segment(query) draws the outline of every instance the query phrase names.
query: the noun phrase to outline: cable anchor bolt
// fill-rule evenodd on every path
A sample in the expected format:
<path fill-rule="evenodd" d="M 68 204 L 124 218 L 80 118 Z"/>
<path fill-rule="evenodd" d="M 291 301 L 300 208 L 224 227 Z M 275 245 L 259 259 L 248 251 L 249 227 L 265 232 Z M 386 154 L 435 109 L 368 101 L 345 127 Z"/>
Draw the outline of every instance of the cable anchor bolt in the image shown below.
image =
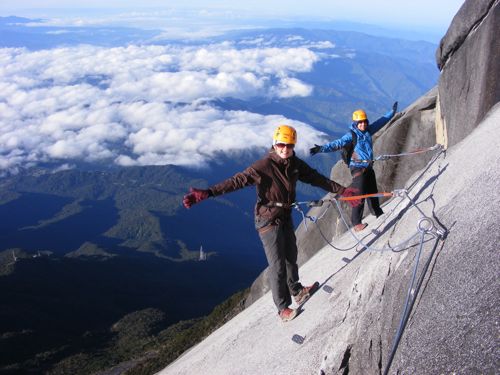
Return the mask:
<path fill-rule="evenodd" d="M 405 197 L 407 194 L 407 190 L 405 189 L 396 189 L 392 192 L 394 197 Z"/>

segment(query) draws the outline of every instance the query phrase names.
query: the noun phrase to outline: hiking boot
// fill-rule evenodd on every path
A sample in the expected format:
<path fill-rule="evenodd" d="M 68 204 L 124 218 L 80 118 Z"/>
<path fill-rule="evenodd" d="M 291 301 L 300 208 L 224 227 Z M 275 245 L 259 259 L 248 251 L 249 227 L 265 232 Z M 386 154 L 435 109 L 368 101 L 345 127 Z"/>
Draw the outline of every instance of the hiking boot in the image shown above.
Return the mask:
<path fill-rule="evenodd" d="M 300 292 L 296 295 L 294 297 L 295 302 L 299 305 L 301 305 L 307 301 L 314 292 L 318 289 L 319 283 L 317 282 L 312 285 L 307 287 L 303 287 Z"/>
<path fill-rule="evenodd" d="M 293 309 L 291 309 L 287 307 L 287 308 L 282 309 L 279 313 L 280 319 L 281 317 L 282 322 L 287 322 L 293 320 L 296 316 L 297 314 L 297 310 Z"/>
<path fill-rule="evenodd" d="M 353 228 L 355 232 L 359 232 L 366 228 L 369 225 L 365 223 L 361 223 L 356 225 Z"/>

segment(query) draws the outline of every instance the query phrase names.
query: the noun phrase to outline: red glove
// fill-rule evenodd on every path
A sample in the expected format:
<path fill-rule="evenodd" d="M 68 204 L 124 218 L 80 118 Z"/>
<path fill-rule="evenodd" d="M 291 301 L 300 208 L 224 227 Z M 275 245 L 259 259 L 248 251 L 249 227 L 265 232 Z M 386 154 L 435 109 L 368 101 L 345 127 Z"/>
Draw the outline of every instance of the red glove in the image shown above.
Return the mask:
<path fill-rule="evenodd" d="M 339 195 L 342 197 L 350 197 L 360 195 L 360 191 L 358 188 L 352 187 L 348 187 Z M 355 207 L 361 204 L 362 203 L 362 199 L 356 199 L 352 200 L 346 200 L 346 201 L 351 207 Z"/>
<path fill-rule="evenodd" d="M 190 192 L 183 197 L 183 203 L 184 207 L 188 209 L 193 205 L 202 201 L 210 197 L 212 194 L 210 190 L 206 190 L 193 188 L 191 186 L 190 191 Z"/>

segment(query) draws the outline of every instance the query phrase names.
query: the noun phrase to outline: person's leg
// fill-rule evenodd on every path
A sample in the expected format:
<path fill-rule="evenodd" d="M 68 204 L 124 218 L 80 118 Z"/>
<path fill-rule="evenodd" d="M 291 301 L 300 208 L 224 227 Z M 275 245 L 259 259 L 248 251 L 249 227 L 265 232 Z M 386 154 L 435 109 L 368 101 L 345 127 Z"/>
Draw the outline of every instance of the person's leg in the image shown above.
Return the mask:
<path fill-rule="evenodd" d="M 377 183 L 376 182 L 376 176 L 374 170 L 370 167 L 366 172 L 366 179 L 365 177 L 366 183 L 366 188 L 367 194 L 373 194 L 378 193 Z M 367 203 L 370 211 L 374 216 L 379 217 L 384 213 L 380 206 L 380 201 L 378 197 L 374 197 L 372 198 L 368 198 Z"/>
<path fill-rule="evenodd" d="M 352 181 L 351 186 L 355 188 L 359 189 L 360 195 L 365 194 L 365 190 L 364 175 L 363 169 L 351 169 Z M 364 200 L 363 198 L 358 206 L 352 208 L 351 215 L 351 221 L 353 226 L 361 224 L 363 215 L 364 205 Z"/>
<path fill-rule="evenodd" d="M 281 224 L 283 227 L 283 237 L 285 258 L 286 262 L 287 282 L 288 287 L 292 295 L 296 295 L 301 291 L 303 287 L 299 281 L 299 275 L 297 262 L 298 248 L 297 250 L 296 238 L 293 226 L 292 220 L 291 219 Z"/>
<path fill-rule="evenodd" d="M 259 236 L 262 242 L 267 260 L 269 265 L 268 276 L 269 285 L 270 285 L 274 302 L 279 311 L 280 311 L 288 307 L 291 303 L 291 297 L 287 282 L 287 267 L 285 257 L 283 237 L 283 229 L 282 225 L 274 225 L 264 228 L 259 232 Z"/>

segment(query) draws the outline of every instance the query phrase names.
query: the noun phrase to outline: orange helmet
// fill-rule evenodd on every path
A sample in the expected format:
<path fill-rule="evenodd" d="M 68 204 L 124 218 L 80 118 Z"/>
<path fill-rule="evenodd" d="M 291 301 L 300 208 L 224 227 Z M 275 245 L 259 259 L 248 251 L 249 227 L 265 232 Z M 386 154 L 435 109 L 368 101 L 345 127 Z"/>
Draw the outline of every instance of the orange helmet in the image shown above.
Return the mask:
<path fill-rule="evenodd" d="M 273 144 L 279 143 L 292 144 L 296 144 L 297 140 L 297 135 L 296 130 L 292 127 L 288 125 L 281 125 L 279 126 L 278 126 L 274 133 L 273 140 Z"/>
<path fill-rule="evenodd" d="M 352 115 L 352 120 L 356 122 L 367 120 L 367 116 L 364 110 L 359 109 L 359 110 L 354 111 Z"/>

